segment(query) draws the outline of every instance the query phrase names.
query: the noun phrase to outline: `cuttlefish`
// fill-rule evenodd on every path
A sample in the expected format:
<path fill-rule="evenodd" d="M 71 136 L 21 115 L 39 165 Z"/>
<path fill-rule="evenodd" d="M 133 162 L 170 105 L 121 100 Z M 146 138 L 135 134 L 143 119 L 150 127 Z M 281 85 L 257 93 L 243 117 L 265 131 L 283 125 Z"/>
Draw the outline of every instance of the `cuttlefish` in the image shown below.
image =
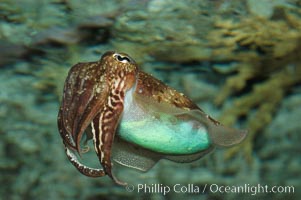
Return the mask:
<path fill-rule="evenodd" d="M 140 70 L 135 61 L 125 53 L 110 52 L 105 53 L 99 61 L 82 63 L 78 63 L 71 68 L 65 82 L 62 101 L 58 116 L 58 125 L 68 159 L 82 174 L 92 177 L 99 177 L 107 175 L 117 183 L 122 185 L 126 184 L 116 178 L 112 172 L 113 162 L 132 168 L 144 171 L 148 170 L 162 158 L 178 162 L 192 162 L 211 152 L 217 146 L 226 147 L 240 143 L 245 137 L 247 132 L 223 126 L 222 124 L 208 115 L 187 97 L 150 75 Z M 93 140 L 94 147 L 101 166 L 100 168 L 92 168 L 81 163 L 78 157 L 85 150 L 81 145 L 83 136 Z"/>

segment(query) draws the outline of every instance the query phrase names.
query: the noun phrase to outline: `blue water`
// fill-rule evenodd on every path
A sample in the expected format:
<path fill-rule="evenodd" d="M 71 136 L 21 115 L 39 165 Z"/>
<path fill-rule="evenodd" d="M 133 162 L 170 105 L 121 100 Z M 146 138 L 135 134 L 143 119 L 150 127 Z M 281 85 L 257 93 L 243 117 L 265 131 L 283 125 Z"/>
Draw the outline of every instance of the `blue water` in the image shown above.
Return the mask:
<path fill-rule="evenodd" d="M 0 199 L 188 199 L 300 199 L 301 195 L 300 144 L 301 84 L 301 13 L 300 1 L 291 0 L 234 1 L 154 0 L 118 0 L 108 1 L 100 0 L 40 1 L 2 0 L 0 6 Z M 164 159 L 159 161 L 150 155 L 149 159 L 158 162 L 147 172 L 143 173 L 114 164 L 114 174 L 123 181 L 128 183 L 128 187 L 118 186 L 109 177 L 93 178 L 87 177 L 78 172 L 67 159 L 57 125 L 57 116 L 63 93 L 63 86 L 69 70 L 75 63 L 98 61 L 102 54 L 110 50 L 127 53 L 136 61 L 142 71 L 149 73 L 188 97 L 212 117 L 229 126 L 249 130 L 249 136 L 242 144 L 229 149 L 219 148 L 195 162 L 179 163 Z M 90 149 L 79 161 L 93 167 L 101 168 L 91 140 L 89 140 Z"/>

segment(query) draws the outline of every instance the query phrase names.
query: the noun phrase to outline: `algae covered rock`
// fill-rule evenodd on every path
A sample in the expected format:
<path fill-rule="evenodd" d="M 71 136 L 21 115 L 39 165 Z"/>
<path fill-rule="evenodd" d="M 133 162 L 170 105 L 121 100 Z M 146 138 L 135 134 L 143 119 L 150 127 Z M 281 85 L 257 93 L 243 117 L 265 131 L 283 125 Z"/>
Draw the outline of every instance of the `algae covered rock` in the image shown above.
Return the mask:
<path fill-rule="evenodd" d="M 214 3 L 189 0 L 190 1 L 162 1 L 154 0 L 149 2 L 145 8 L 141 10 L 135 10 L 129 11 L 119 16 L 113 28 L 114 39 L 112 41 L 113 46 L 118 50 L 127 49 L 127 52 L 132 55 L 137 55 L 137 58 L 142 59 L 150 59 L 150 57 L 157 60 L 183 62 L 194 60 L 205 60 L 209 58 L 211 54 L 210 48 L 208 48 L 206 39 L 207 35 L 212 28 L 215 14 L 222 11 L 222 6 Z"/>

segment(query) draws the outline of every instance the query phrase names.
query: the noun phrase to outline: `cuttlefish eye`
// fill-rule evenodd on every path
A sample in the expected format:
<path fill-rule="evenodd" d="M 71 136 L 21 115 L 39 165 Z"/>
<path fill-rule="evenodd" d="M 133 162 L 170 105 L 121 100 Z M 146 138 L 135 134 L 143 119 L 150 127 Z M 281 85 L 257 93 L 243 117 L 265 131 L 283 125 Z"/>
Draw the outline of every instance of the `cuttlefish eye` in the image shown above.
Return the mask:
<path fill-rule="evenodd" d="M 132 59 L 127 56 L 116 53 L 112 56 L 118 61 L 124 63 L 133 63 Z"/>

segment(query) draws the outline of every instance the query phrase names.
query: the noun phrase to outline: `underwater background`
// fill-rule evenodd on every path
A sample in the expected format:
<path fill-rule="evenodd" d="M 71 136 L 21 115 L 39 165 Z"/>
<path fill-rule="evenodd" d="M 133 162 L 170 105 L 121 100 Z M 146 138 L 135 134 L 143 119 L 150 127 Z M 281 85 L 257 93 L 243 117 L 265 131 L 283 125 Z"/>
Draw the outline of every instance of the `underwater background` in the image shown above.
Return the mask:
<path fill-rule="evenodd" d="M 85 0 L 0 0 L 0 187 L 0 199 L 85 199 L 89 200 L 104 199 L 217 199 L 301 199 L 301 194 L 301 4 L 301 0 L 206 0 L 202 1 L 190 0 Z M 79 173 L 69 162 L 65 154 L 63 144 L 57 128 L 57 114 L 63 91 L 63 85 L 69 69 L 76 63 L 99 60 L 102 54 L 110 49 L 127 53 L 137 61 L 143 71 L 147 72 L 188 96 L 206 112 L 226 125 L 247 129 L 249 133 L 245 141 L 239 145 L 228 149 L 219 149 L 199 160 L 192 163 L 182 164 L 162 160 L 146 173 L 120 168 L 117 173 L 127 182 L 132 184 L 134 190 L 116 185 L 109 177 L 97 178 L 89 178 Z M 179 188 L 164 194 L 154 188 L 167 186 L 172 189 L 177 183 Z M 259 185 L 271 189 L 274 185 L 278 191 L 256 191 Z M 232 191 L 238 185 L 249 189 L 243 192 Z M 149 190 L 138 191 L 138 184 L 149 186 Z M 190 188 L 201 188 L 199 192 L 190 190 Z M 224 189 L 216 191 L 217 185 Z M 226 186 L 230 187 L 231 191 L 225 191 Z"/>

